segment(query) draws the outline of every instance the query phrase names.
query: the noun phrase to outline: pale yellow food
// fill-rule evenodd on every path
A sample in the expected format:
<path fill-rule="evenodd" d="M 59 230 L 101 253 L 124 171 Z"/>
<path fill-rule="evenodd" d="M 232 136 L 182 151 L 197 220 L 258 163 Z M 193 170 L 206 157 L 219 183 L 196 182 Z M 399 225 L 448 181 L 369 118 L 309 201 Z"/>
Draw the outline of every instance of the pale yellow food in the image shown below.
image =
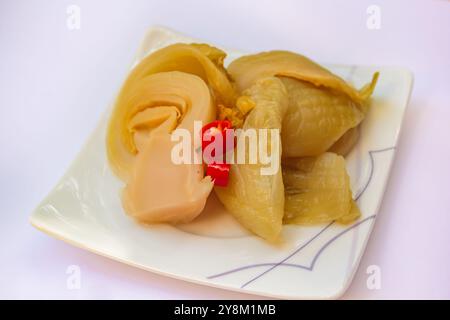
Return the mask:
<path fill-rule="evenodd" d="M 350 211 L 349 213 L 343 216 L 336 220 L 339 224 L 347 225 L 352 223 L 359 219 L 361 216 L 361 212 L 356 202 L 357 201 L 352 200 L 351 202 L 351 206 Z"/>
<path fill-rule="evenodd" d="M 340 155 L 345 156 L 349 153 L 358 140 L 360 135 L 360 128 L 361 127 L 357 126 L 355 127 L 350 129 L 335 142 L 327 151 L 332 152 Z"/>
<path fill-rule="evenodd" d="M 276 240 L 282 228 L 282 220 L 284 213 L 284 192 L 281 168 L 273 175 L 261 175 L 260 169 L 263 165 L 259 163 L 250 165 L 247 160 L 246 164 L 232 164 L 229 182 L 227 188 L 216 187 L 215 191 L 218 197 L 230 213 L 234 215 L 241 224 L 257 235 L 267 240 L 272 241 Z M 288 102 L 286 89 L 279 79 L 274 77 L 258 80 L 253 86 L 243 92 L 256 104 L 244 122 L 243 129 L 281 129 L 282 120 L 287 109 Z M 282 155 L 279 149 L 272 150 L 270 137 L 267 142 L 267 149 Z M 248 157 L 248 147 L 246 153 Z"/>
<path fill-rule="evenodd" d="M 195 75 L 175 71 L 153 74 L 143 79 L 136 88 L 131 104 L 140 105 L 144 100 L 147 108 L 134 115 L 128 123 L 128 129 L 133 135 L 137 151 L 127 184 L 123 193 L 123 204 L 128 214 L 143 222 L 188 222 L 197 216 L 203 209 L 213 185 L 210 177 L 204 177 L 203 170 L 201 164 L 175 164 L 171 157 L 172 150 L 177 144 L 171 140 L 171 132 L 176 128 L 189 130 L 191 136 L 200 132 L 194 133 L 193 120 L 199 120 L 207 123 L 215 119 L 215 108 L 208 87 L 203 80 Z"/>
<path fill-rule="evenodd" d="M 328 152 L 316 157 L 312 157 L 296 159 L 285 159 L 283 169 L 283 180 L 285 187 L 285 214 L 284 219 L 285 223 L 305 224 L 306 225 L 329 222 L 335 220 L 344 223 L 350 223 L 357 219 L 360 215 L 356 205 L 353 201 L 350 186 L 350 181 L 345 166 L 345 159 L 341 156 Z"/>
<path fill-rule="evenodd" d="M 133 69 L 122 88 L 117 98 L 109 123 L 107 135 L 107 148 L 109 161 L 114 171 L 126 184 L 122 197 L 123 205 L 128 214 L 143 222 L 187 222 L 196 217 L 203 209 L 213 185 L 210 177 L 205 177 L 201 164 L 175 164 L 171 158 L 171 151 L 174 145 L 170 138 L 171 132 L 177 128 L 187 129 L 192 136 L 201 134 L 192 130 L 195 119 L 205 124 L 216 119 L 217 103 L 233 105 L 236 97 L 233 87 L 222 65 L 225 54 L 219 49 L 206 45 L 174 44 L 155 52 L 144 59 Z"/>
<path fill-rule="evenodd" d="M 288 92 L 289 98 L 289 105 L 287 113 L 283 120 L 282 140 L 283 150 L 283 157 L 294 157 L 317 156 L 325 152 L 340 138 L 350 129 L 356 127 L 363 120 L 364 116 L 363 112 L 358 108 L 358 104 L 345 95 L 325 88 L 320 88 L 306 82 L 290 78 L 283 77 L 282 80 Z"/>
<path fill-rule="evenodd" d="M 361 90 L 357 90 L 347 83 L 342 79 L 316 63 L 302 55 L 287 51 L 269 51 L 251 55 L 244 56 L 233 61 L 227 69 L 240 91 L 244 90 L 250 86 L 258 79 L 270 76 L 284 76 L 308 82 L 318 87 L 322 87 L 332 89 L 347 95 L 356 102 L 361 103 L 365 102 L 371 95 L 376 84 L 378 73 L 375 74 L 370 84 L 364 86 Z"/>
<path fill-rule="evenodd" d="M 219 199 L 241 224 L 255 234 L 269 241 L 277 241 L 281 232 L 283 223 L 316 224 L 334 221 L 344 224 L 353 223 L 361 214 L 352 196 L 349 177 L 346 170 L 344 157 L 356 143 L 360 134 L 360 126 L 368 112 L 370 98 L 378 78 L 378 73 L 374 74 L 372 80 L 361 89 L 356 89 L 341 78 L 304 56 L 286 51 L 271 51 L 242 57 L 233 61 L 227 69 L 222 65 L 226 54 L 221 50 L 205 44 L 179 44 L 165 47 L 151 54 L 134 67 L 118 95 L 109 123 L 107 135 L 108 159 L 114 172 L 125 182 L 122 201 L 126 212 L 140 221 L 152 223 L 159 222 L 177 223 L 190 221 L 202 212 L 213 185 L 210 177 L 205 177 L 202 164 L 175 164 L 171 156 L 175 142 L 171 141 L 171 133 L 177 128 L 187 129 L 192 136 L 201 134 L 194 130 L 193 121 L 198 120 L 206 124 L 217 119 L 229 119 L 235 128 L 252 129 L 280 129 L 281 145 L 276 148 L 278 159 L 284 165 L 273 175 L 261 175 L 262 163 L 251 164 L 248 160 L 248 145 L 245 164 L 232 164 L 228 186 L 214 188 Z M 266 150 L 274 151 L 269 137 Z"/>
<path fill-rule="evenodd" d="M 289 107 L 283 122 L 282 138 L 283 146 L 283 157 L 293 157 L 316 156 L 328 150 L 350 129 L 354 128 L 363 120 L 368 108 L 368 100 L 374 89 L 378 78 L 378 73 L 374 74 L 372 81 L 361 89 L 357 90 L 340 78 L 311 60 L 301 55 L 286 51 L 270 51 L 257 54 L 244 56 L 233 61 L 228 68 L 238 90 L 243 90 L 262 77 L 271 76 L 277 76 L 281 78 L 287 89 L 289 96 Z M 355 141 L 345 141 L 349 144 Z M 352 138 L 358 137 L 352 134 Z"/>
<path fill-rule="evenodd" d="M 145 89 L 145 79 L 152 74 L 171 71 L 176 71 L 199 76 L 212 91 L 214 104 L 234 105 L 236 95 L 232 85 L 227 76 L 221 63 L 225 55 L 222 50 L 206 45 L 174 44 L 161 49 L 149 55 L 136 66 L 129 75 L 118 96 L 109 123 L 107 139 L 108 157 L 112 167 L 116 174 L 126 181 L 133 166 L 133 160 L 137 152 L 132 130 L 128 127 L 130 120 L 138 113 L 152 106 L 146 99 Z M 183 96 L 174 96 L 178 105 L 183 103 Z M 166 87 L 171 85 L 167 82 Z M 160 105 L 164 105 L 164 101 Z"/>
<path fill-rule="evenodd" d="M 233 61 L 227 69 L 242 96 L 238 101 L 245 99 L 245 104 L 249 105 L 246 90 L 262 78 L 275 76 L 282 80 L 288 95 L 288 108 L 282 119 L 281 133 L 282 145 L 282 155 L 284 162 L 292 165 L 283 169 L 283 181 L 285 186 L 284 223 L 315 224 L 329 222 L 335 220 L 341 223 L 351 223 L 361 215 L 353 199 L 344 158 L 328 150 L 344 155 L 348 153 L 358 140 L 359 134 L 358 128 L 368 111 L 369 99 L 375 87 L 379 73 L 375 73 L 370 83 L 358 90 L 347 83 L 342 79 L 304 56 L 286 51 L 272 51 L 242 57 Z M 241 194 L 245 194 L 258 187 L 253 182 L 240 185 Z M 241 220 L 243 215 L 250 222 L 255 213 L 248 214 L 244 210 L 240 214 Z M 243 224 L 254 232 L 254 222 Z M 225 206 L 230 199 L 223 198 Z M 256 197 L 254 201 L 260 202 Z M 234 198 L 239 198 L 238 193 Z"/>

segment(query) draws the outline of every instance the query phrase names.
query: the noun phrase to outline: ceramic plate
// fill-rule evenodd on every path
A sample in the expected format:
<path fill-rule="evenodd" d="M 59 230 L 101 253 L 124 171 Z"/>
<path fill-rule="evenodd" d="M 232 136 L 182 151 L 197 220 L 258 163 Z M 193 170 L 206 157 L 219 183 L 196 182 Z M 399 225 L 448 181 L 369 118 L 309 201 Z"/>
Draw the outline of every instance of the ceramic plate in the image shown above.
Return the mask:
<path fill-rule="evenodd" d="M 334 72 L 358 87 L 369 81 L 373 72 L 380 71 L 380 78 L 373 97 L 373 104 L 362 128 L 361 138 L 347 159 L 352 188 L 362 213 L 361 219 L 349 226 L 342 226 L 332 223 L 313 227 L 285 226 L 283 230 L 283 245 L 271 245 L 245 231 L 223 208 L 213 196 L 208 200 L 206 209 L 196 221 L 182 227 L 163 225 L 142 226 L 128 217 L 122 209 L 119 194 L 124 184 L 112 174 L 106 159 L 105 140 L 106 126 L 111 107 L 106 113 L 80 153 L 62 179 L 30 216 L 31 223 L 37 228 L 57 238 L 82 248 L 143 269 L 172 277 L 206 285 L 255 294 L 283 298 L 335 298 L 342 295 L 352 280 L 371 233 L 384 192 L 395 153 L 398 136 L 412 86 L 412 73 L 400 68 L 345 66 L 327 66 Z M 135 64 L 151 52 L 172 43 L 199 41 L 157 26 L 148 31 L 136 55 Z M 229 51 L 228 61 L 239 56 L 239 52 Z"/>

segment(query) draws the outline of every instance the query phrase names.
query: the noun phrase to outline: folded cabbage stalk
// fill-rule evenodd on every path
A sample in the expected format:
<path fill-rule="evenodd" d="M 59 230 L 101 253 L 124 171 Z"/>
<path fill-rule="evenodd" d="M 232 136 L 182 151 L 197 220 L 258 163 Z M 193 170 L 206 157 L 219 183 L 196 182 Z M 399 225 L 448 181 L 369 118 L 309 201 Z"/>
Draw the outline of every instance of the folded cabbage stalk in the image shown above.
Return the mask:
<path fill-rule="evenodd" d="M 350 223 L 360 216 L 359 210 L 352 198 L 349 180 L 343 157 L 326 151 L 331 149 L 342 154 L 348 153 L 358 139 L 358 127 L 367 112 L 368 100 L 374 89 L 378 78 L 378 73 L 374 74 L 371 82 L 358 91 L 342 79 L 304 56 L 285 51 L 272 51 L 243 57 L 232 61 L 228 70 L 239 92 L 245 97 L 250 96 L 255 102 L 260 96 L 262 91 L 261 80 L 269 76 L 275 88 L 274 76 L 280 79 L 287 93 L 288 105 L 286 112 L 276 113 L 276 119 L 282 122 L 276 126 L 281 129 L 282 149 L 282 157 L 295 166 L 283 168 L 283 179 L 279 182 L 279 176 L 269 177 L 258 176 L 257 171 L 248 165 L 236 165 L 232 167 L 231 183 L 229 188 L 216 190 L 220 200 L 247 228 L 266 239 L 275 239 L 281 227 L 278 221 L 280 209 L 284 207 L 284 223 L 314 224 L 336 220 L 342 223 Z M 265 98 L 256 102 L 256 106 L 245 121 L 244 127 L 265 128 L 266 119 L 274 117 L 268 115 L 269 106 L 280 105 L 269 102 L 271 98 L 270 90 L 267 90 Z M 284 204 L 279 195 L 284 188 Z M 270 228 L 272 221 L 277 221 L 276 228 Z M 277 92 L 285 91 L 278 85 Z"/>
<path fill-rule="evenodd" d="M 171 71 L 178 71 L 198 76 L 206 83 L 213 93 L 214 104 L 223 103 L 233 105 L 236 98 L 234 90 L 221 64 L 225 55 L 223 51 L 205 44 L 184 44 L 178 43 L 161 49 L 151 54 L 141 61 L 131 72 L 118 95 L 110 120 L 107 139 L 108 157 L 114 172 L 121 178 L 126 181 L 129 177 L 137 150 L 134 139 L 133 132 L 129 127 L 130 120 L 138 113 L 150 107 L 146 100 L 145 83 L 147 77 L 154 74 Z M 185 100 L 183 96 L 174 97 L 178 106 Z M 164 84 L 170 87 L 170 83 Z"/>
<path fill-rule="evenodd" d="M 203 177 L 203 172 L 201 164 L 175 164 L 171 158 L 172 151 L 176 144 L 171 138 L 171 131 L 176 128 L 188 129 L 192 136 L 200 132 L 194 133 L 193 120 L 209 122 L 215 118 L 215 110 L 208 87 L 199 77 L 190 74 L 179 72 L 162 72 L 147 77 L 140 82 L 139 93 L 132 97 L 138 101 L 132 101 L 139 105 L 143 98 L 148 108 L 137 113 L 130 120 L 128 128 L 133 134 L 135 143 L 138 151 L 135 157 L 132 173 L 123 194 L 123 202 L 125 210 L 132 216 L 142 221 L 149 222 L 187 222 L 193 219 L 203 210 L 208 196 L 212 189 L 212 182 L 210 177 Z M 190 146 L 193 151 L 195 146 Z"/>
<path fill-rule="evenodd" d="M 372 81 L 358 91 L 342 79 L 304 56 L 286 51 L 271 51 L 242 57 L 233 61 L 228 68 L 229 73 L 235 81 L 239 90 L 243 90 L 262 77 L 271 76 L 279 76 L 287 88 L 289 96 L 289 107 L 283 122 L 282 138 L 283 146 L 283 157 L 294 157 L 317 156 L 328 150 L 349 130 L 359 125 L 367 112 L 367 101 L 374 89 L 378 78 L 378 73 L 374 74 Z M 357 134 L 349 134 L 346 140 L 339 144 L 345 144 L 345 149 L 350 149 L 357 140 Z"/>
<path fill-rule="evenodd" d="M 213 185 L 209 177 L 204 177 L 201 165 L 195 164 L 177 165 L 172 162 L 171 151 L 174 144 L 170 138 L 170 133 L 177 128 L 189 129 L 192 137 L 200 132 L 193 132 L 194 119 L 208 123 L 216 118 L 216 103 L 233 104 L 235 100 L 235 93 L 222 65 L 225 54 L 220 50 L 207 45 L 175 44 L 154 52 L 143 60 L 134 68 L 120 91 L 110 119 L 107 135 L 107 143 L 108 159 L 115 173 L 127 184 L 122 199 L 125 211 L 139 220 L 147 222 L 187 222 L 196 217 L 203 209 Z"/>
<path fill-rule="evenodd" d="M 350 129 L 335 142 L 327 151 L 332 152 L 340 155 L 345 156 L 349 153 L 358 140 L 360 135 L 360 128 L 361 127 L 357 126 L 355 127 Z"/>
<path fill-rule="evenodd" d="M 287 51 L 269 51 L 251 55 L 244 56 L 235 60 L 229 65 L 228 70 L 231 76 L 236 82 L 237 87 L 240 91 L 244 90 L 253 84 L 258 79 L 270 76 L 285 76 L 311 83 L 316 86 L 332 89 L 347 95 L 356 102 L 362 103 L 368 99 L 372 93 L 378 77 L 378 73 L 375 73 L 370 84 L 364 86 L 361 90 L 357 90 L 342 79 L 306 57 L 302 55 Z"/>
<path fill-rule="evenodd" d="M 360 214 L 358 207 L 353 201 L 352 196 L 349 177 L 346 170 L 344 157 L 328 152 L 316 157 L 284 159 L 283 166 L 283 180 L 285 187 L 285 210 L 284 223 L 303 224 L 308 225 L 329 222 L 336 220 L 341 223 L 345 224 L 350 223 L 359 218 Z"/>
<path fill-rule="evenodd" d="M 323 88 L 319 88 L 309 83 L 290 78 L 283 77 L 282 80 L 286 87 L 289 97 L 289 105 L 287 113 L 283 121 L 282 139 L 283 151 L 283 157 L 294 157 L 317 156 L 325 152 L 341 137 L 350 129 L 355 127 L 360 124 L 364 117 L 363 113 L 358 107 L 358 105 L 345 95 Z"/>
<path fill-rule="evenodd" d="M 261 175 L 260 169 L 264 166 L 260 161 L 256 164 L 250 164 L 247 158 L 246 164 L 236 164 L 231 166 L 230 179 L 227 188 L 216 187 L 215 192 L 228 211 L 232 213 L 243 226 L 264 239 L 271 241 L 275 241 L 281 231 L 284 212 L 284 191 L 281 168 L 273 175 Z M 281 129 L 281 123 L 287 108 L 287 94 L 284 86 L 279 79 L 273 77 L 259 80 L 243 94 L 254 102 L 254 107 L 244 122 L 243 129 Z M 281 150 L 277 148 L 272 148 L 270 136 L 267 142 L 266 150 L 277 153 L 279 164 L 281 160 Z M 248 144 L 245 154 L 248 158 Z"/>

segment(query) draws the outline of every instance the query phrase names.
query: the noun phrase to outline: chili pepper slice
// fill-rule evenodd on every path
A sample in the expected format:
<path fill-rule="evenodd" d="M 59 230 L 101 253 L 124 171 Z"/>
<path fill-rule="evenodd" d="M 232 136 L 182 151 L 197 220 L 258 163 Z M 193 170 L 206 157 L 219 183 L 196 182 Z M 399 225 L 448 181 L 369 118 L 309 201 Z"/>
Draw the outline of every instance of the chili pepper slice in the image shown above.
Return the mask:
<path fill-rule="evenodd" d="M 229 179 L 230 164 L 223 163 L 221 164 L 211 163 L 213 164 L 208 164 L 206 170 L 206 175 L 211 176 L 212 180 L 213 178 L 214 185 L 222 187 L 226 187 L 228 183 Z"/>
<path fill-rule="evenodd" d="M 202 128 L 202 149 L 203 149 L 208 145 L 214 141 L 215 136 L 219 134 L 222 135 L 223 141 L 225 147 L 225 138 L 226 130 L 231 129 L 232 127 L 232 123 L 228 120 L 216 120 L 206 125 Z"/>
<path fill-rule="evenodd" d="M 220 186 L 225 187 L 228 183 L 229 173 L 230 169 L 230 165 L 225 163 L 217 163 L 213 160 L 216 158 L 216 152 L 218 153 L 217 156 L 221 156 L 225 154 L 227 150 L 227 145 L 226 141 L 227 135 L 227 130 L 232 129 L 232 125 L 231 121 L 227 120 L 216 120 L 204 126 L 201 131 L 202 137 L 202 151 L 204 151 L 207 146 L 214 142 L 217 136 L 220 135 L 223 143 L 222 150 L 212 150 L 211 155 L 213 159 L 203 156 L 206 163 L 206 175 L 211 176 L 216 186 Z M 235 141 L 233 141 L 232 147 L 234 148 Z M 225 160 L 222 156 L 222 160 L 225 161 Z"/>

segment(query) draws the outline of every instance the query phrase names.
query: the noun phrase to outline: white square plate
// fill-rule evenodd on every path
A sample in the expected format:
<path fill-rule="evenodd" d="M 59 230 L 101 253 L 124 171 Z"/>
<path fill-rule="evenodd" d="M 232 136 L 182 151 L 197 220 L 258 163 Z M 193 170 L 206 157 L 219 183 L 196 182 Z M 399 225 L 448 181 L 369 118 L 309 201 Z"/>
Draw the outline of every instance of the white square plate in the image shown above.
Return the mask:
<path fill-rule="evenodd" d="M 243 230 L 212 196 L 203 214 L 194 222 L 181 228 L 168 225 L 143 226 L 128 217 L 122 210 L 119 194 L 123 184 L 111 172 L 106 159 L 105 140 L 106 126 L 111 107 L 106 113 L 80 153 L 62 179 L 31 215 L 30 221 L 37 228 L 57 238 L 99 254 L 137 267 L 176 278 L 216 287 L 281 298 L 336 298 L 342 295 L 351 282 L 365 248 L 375 221 L 389 174 L 402 121 L 412 86 L 412 75 L 409 71 L 399 68 L 344 66 L 327 66 L 334 72 L 358 87 L 369 81 L 373 72 L 380 71 L 380 78 L 374 94 L 369 114 L 362 127 L 361 138 L 347 159 L 353 189 L 363 217 L 351 226 L 325 225 L 313 227 L 285 226 L 283 232 L 284 243 L 275 247 Z M 164 28 L 158 27 L 149 30 L 136 56 L 135 64 L 151 52 L 172 43 L 199 41 L 181 35 Z M 228 62 L 241 54 L 229 51 Z"/>

